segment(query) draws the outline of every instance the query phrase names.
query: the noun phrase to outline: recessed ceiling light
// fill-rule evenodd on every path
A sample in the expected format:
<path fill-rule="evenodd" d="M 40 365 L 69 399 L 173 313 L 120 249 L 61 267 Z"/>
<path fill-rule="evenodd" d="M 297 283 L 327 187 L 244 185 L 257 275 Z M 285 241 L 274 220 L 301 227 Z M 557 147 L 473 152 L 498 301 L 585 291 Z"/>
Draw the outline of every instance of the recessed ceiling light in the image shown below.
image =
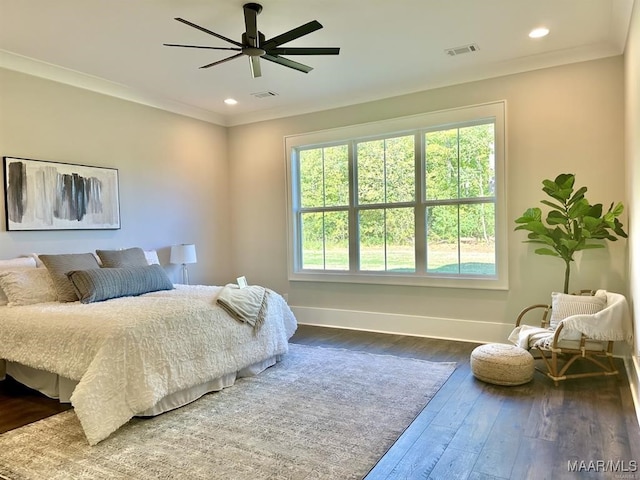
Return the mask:
<path fill-rule="evenodd" d="M 228 105 L 234 105 L 238 103 L 238 101 L 232 98 L 228 98 L 224 100 L 224 103 Z"/>
<path fill-rule="evenodd" d="M 549 29 L 545 27 L 541 27 L 539 28 L 533 29 L 529 34 L 530 39 L 531 38 L 540 38 L 545 36 L 549 34 Z"/>

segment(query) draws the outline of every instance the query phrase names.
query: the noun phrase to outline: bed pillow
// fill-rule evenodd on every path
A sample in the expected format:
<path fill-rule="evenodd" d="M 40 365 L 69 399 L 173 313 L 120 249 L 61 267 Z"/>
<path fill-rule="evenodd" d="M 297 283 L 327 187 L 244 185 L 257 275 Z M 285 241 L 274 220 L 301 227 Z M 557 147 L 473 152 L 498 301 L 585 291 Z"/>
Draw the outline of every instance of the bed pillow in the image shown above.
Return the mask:
<path fill-rule="evenodd" d="M 137 247 L 119 250 L 96 250 L 96 254 L 97 254 L 104 268 L 114 268 L 132 266 L 145 266 L 149 264 L 143 250 Z"/>
<path fill-rule="evenodd" d="M 71 271 L 67 275 L 75 289 L 77 296 L 82 303 L 92 303 L 125 296 L 136 296 L 146 293 L 163 290 L 170 290 L 174 287 L 163 268 L 159 265 L 147 265 L 112 268 L 102 268 Z"/>
<path fill-rule="evenodd" d="M 148 264 L 150 265 L 155 264 L 160 264 L 159 258 L 156 250 L 145 250 L 144 253 L 146 259 Z"/>
<path fill-rule="evenodd" d="M 37 264 L 36 265 L 36 260 L 32 257 L 18 257 L 12 259 L 4 260 L 0 260 L 0 270 L 5 270 L 19 268 L 35 268 Z"/>
<path fill-rule="evenodd" d="M 552 312 L 550 321 L 550 325 L 554 330 L 560 322 L 569 316 L 581 314 L 593 314 L 597 313 L 606 307 L 607 301 L 606 293 L 600 290 L 594 295 L 572 295 L 556 292 L 552 292 Z M 578 333 L 564 334 L 563 338 L 570 340 L 579 340 L 582 335 Z"/>
<path fill-rule="evenodd" d="M 96 259 L 93 253 L 84 253 L 82 254 L 68 254 L 46 255 L 39 255 L 40 260 L 43 262 L 50 275 L 57 293 L 58 301 L 63 302 L 70 302 L 77 301 L 79 298 L 73 285 L 66 275 L 68 271 L 100 268 Z"/>
<path fill-rule="evenodd" d="M 47 302 L 52 302 L 57 300 L 56 292 L 49 273 L 46 269 L 27 268 L 17 270 L 0 272 L 0 287 L 6 294 L 8 301 L 7 306 L 11 307 L 28 305 Z"/>
<path fill-rule="evenodd" d="M 5 260 L 0 260 L 0 272 L 6 271 L 10 271 L 19 270 L 30 268 L 35 268 L 37 264 L 35 259 L 31 257 L 19 257 L 11 259 Z M 4 292 L 0 286 L 0 306 L 7 305 L 8 301 L 7 297 Z"/>

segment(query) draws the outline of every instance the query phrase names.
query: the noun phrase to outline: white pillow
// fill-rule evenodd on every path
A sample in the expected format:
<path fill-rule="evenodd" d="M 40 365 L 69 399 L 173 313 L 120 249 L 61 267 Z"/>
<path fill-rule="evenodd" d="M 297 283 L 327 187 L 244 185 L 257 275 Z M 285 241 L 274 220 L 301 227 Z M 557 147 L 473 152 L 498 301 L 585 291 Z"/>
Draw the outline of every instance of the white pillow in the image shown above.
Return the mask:
<path fill-rule="evenodd" d="M 28 256 L 34 259 L 36 263 L 36 267 L 39 268 L 44 268 L 44 264 L 43 263 L 39 258 L 38 254 L 34 253 L 32 253 Z"/>
<path fill-rule="evenodd" d="M 159 266 L 160 262 L 156 250 L 145 250 L 144 253 L 147 261 L 149 265 L 158 264 Z"/>
<path fill-rule="evenodd" d="M 23 269 L 28 268 L 35 268 L 37 264 L 35 259 L 31 257 L 20 257 L 7 260 L 0 260 L 0 272 L 6 271 Z M 6 305 L 8 301 L 7 297 L 0 286 L 0 306 Z"/>
<path fill-rule="evenodd" d="M 55 288 L 48 270 L 35 268 L 31 269 L 25 269 L 0 272 L 0 287 L 5 293 L 8 299 L 8 307 L 29 305 L 33 304 L 56 301 L 57 299 Z"/>
<path fill-rule="evenodd" d="M 32 257 L 19 257 L 7 260 L 0 260 L 0 270 L 5 270 L 19 268 L 36 268 L 36 260 Z"/>
<path fill-rule="evenodd" d="M 550 325 L 554 330 L 560 322 L 569 316 L 581 314 L 593 314 L 597 313 L 606 307 L 607 302 L 606 291 L 599 290 L 595 295 L 572 295 L 556 292 L 552 292 L 552 312 L 550 321 Z M 581 336 L 580 332 L 572 333 L 569 335 L 563 333 L 562 338 L 569 340 L 579 340 Z"/>

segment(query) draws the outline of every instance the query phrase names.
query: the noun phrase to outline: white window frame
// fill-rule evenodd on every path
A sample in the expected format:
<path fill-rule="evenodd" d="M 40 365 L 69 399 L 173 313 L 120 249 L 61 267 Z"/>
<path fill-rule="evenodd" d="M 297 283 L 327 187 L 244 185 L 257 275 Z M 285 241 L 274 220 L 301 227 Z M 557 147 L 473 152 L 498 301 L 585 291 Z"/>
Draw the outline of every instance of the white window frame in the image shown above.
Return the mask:
<path fill-rule="evenodd" d="M 289 136 L 284 137 L 287 184 L 288 269 L 288 277 L 290 281 L 301 281 L 424 286 L 452 288 L 468 288 L 502 290 L 508 289 L 508 236 L 506 194 L 506 100 L 415 115 L 387 120 Z M 301 244 L 296 217 L 297 177 L 295 152 L 297 147 L 321 146 L 338 143 L 354 139 L 373 138 L 406 132 L 450 125 L 454 127 L 463 123 L 474 123 L 489 119 L 495 123 L 495 169 L 496 223 L 495 228 L 496 274 L 491 276 L 439 275 L 431 273 L 423 275 L 382 272 L 345 272 L 301 269 Z"/>

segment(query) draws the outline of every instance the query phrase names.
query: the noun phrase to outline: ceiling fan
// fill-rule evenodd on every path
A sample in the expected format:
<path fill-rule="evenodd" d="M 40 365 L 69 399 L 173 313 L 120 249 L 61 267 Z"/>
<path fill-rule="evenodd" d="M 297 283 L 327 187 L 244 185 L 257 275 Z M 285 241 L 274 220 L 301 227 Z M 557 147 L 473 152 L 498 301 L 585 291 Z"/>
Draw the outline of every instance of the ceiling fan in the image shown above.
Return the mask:
<path fill-rule="evenodd" d="M 182 18 L 175 18 L 175 20 L 226 41 L 236 47 L 216 47 L 165 43 L 164 46 L 219 50 L 238 51 L 238 53 L 226 58 L 201 66 L 202 69 L 209 68 L 245 55 L 249 57 L 252 76 L 254 78 L 261 76 L 260 58 L 306 73 L 311 71 L 312 67 L 303 64 L 283 57 L 280 55 L 335 55 L 339 54 L 340 49 L 336 47 L 280 47 L 281 45 L 323 28 L 318 21 L 314 20 L 270 39 L 266 40 L 264 35 L 257 29 L 257 16 L 262 10 L 262 5 L 255 3 L 248 3 L 243 6 L 246 31 L 242 35 L 242 42 L 238 42 L 221 35 Z"/>

